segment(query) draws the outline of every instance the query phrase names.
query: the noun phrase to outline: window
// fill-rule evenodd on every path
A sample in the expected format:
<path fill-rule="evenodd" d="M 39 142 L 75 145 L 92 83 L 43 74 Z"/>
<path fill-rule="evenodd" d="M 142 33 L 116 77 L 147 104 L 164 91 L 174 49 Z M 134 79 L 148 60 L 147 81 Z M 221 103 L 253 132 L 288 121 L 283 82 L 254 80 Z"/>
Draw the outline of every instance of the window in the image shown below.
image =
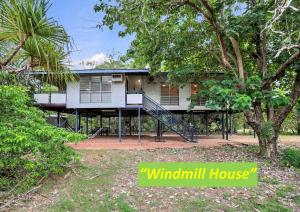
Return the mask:
<path fill-rule="evenodd" d="M 202 97 L 196 97 L 196 105 L 199 106 L 205 106 L 206 102 L 206 98 Z M 199 91 L 199 85 L 194 83 L 192 83 L 191 86 L 191 93 L 192 95 L 196 95 Z"/>
<path fill-rule="evenodd" d="M 177 86 L 172 85 L 168 85 L 164 83 L 162 84 L 161 85 L 161 105 L 179 105 L 179 87 Z"/>
<path fill-rule="evenodd" d="M 111 76 L 91 76 L 87 77 L 81 77 L 80 80 L 80 103 L 111 103 L 111 87 L 112 81 Z"/>

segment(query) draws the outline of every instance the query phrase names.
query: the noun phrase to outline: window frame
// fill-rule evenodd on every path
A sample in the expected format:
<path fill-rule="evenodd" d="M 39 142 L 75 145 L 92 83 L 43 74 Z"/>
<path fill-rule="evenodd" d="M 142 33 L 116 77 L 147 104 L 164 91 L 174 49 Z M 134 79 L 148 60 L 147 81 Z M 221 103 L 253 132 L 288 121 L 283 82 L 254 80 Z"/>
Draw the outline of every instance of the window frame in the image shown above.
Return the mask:
<path fill-rule="evenodd" d="M 112 101 L 111 95 L 112 91 L 112 76 L 110 75 L 103 75 L 99 76 L 81 76 L 79 80 L 80 104 L 88 104 L 107 103 L 111 103 Z M 82 81 L 83 79 L 87 79 L 88 84 L 85 89 L 82 89 Z M 109 84 L 110 86 L 110 91 L 103 91 L 103 84 Z M 86 93 L 89 95 L 88 100 L 83 102 L 82 98 L 82 94 L 85 93 Z M 94 102 L 92 96 L 93 94 L 97 94 L 100 95 L 99 98 L 99 100 L 95 101 Z M 103 93 L 104 94 L 110 94 L 109 99 L 109 101 L 104 101 Z M 92 90 L 93 88 L 92 84 L 95 83 L 96 83 L 95 87 L 98 87 L 99 85 L 99 90 Z M 93 78 L 97 79 L 96 78 L 98 77 L 99 78 L 99 82 L 97 82 L 97 80 L 93 82 Z M 104 81 L 102 80 L 106 77 L 108 77 L 108 80 Z"/>
<path fill-rule="evenodd" d="M 179 86 L 175 85 L 170 85 L 166 83 L 161 83 L 160 90 L 160 103 L 161 105 L 170 106 L 179 106 Z M 167 87 L 168 91 L 168 95 L 162 95 L 163 93 L 163 88 L 166 87 Z M 177 93 L 174 95 L 171 91 L 175 88 L 177 89 L 175 93 Z"/>

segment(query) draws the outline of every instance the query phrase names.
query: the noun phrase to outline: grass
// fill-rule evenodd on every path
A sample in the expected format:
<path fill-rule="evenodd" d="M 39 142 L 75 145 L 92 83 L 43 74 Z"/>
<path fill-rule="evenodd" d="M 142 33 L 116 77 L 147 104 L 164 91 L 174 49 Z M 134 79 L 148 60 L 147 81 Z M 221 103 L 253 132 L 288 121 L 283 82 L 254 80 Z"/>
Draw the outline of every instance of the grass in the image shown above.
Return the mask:
<path fill-rule="evenodd" d="M 270 176 L 262 175 L 260 180 L 259 187 L 255 188 L 240 189 L 236 188 L 182 188 L 182 190 L 177 188 L 139 188 L 132 178 L 136 177 L 135 170 L 138 162 L 143 161 L 154 161 L 158 159 L 160 161 L 179 160 L 184 160 L 189 157 L 198 161 L 211 161 L 215 160 L 215 151 L 220 151 L 220 155 L 229 154 L 225 157 L 230 157 L 232 151 L 238 151 L 234 148 L 225 146 L 214 150 L 193 148 L 183 150 L 163 149 L 152 151 L 136 151 L 114 150 L 90 151 L 81 151 L 82 157 L 82 165 L 77 167 L 64 178 L 63 176 L 58 179 L 51 180 L 42 188 L 41 193 L 51 200 L 46 205 L 40 206 L 39 211 L 119 211 L 130 212 L 141 209 L 147 211 L 169 210 L 174 211 L 266 211 L 277 211 L 281 212 L 290 211 L 285 204 L 288 205 L 287 199 L 291 198 L 294 203 L 300 205 L 300 196 L 295 196 L 296 185 L 292 184 L 284 185 L 281 174 L 275 178 Z M 267 186 L 273 188 L 271 195 L 266 195 L 264 188 Z M 243 154 L 238 160 L 245 160 Z M 128 192 L 127 195 L 122 195 L 123 191 Z M 201 153 L 203 158 L 197 158 Z M 266 166 L 262 161 L 261 166 Z M 231 160 L 236 160 L 234 156 Z M 174 194 L 174 198 L 169 197 Z"/>
<path fill-rule="evenodd" d="M 295 190 L 293 186 L 291 185 L 286 185 L 279 187 L 276 191 L 276 195 L 279 197 L 283 198 L 286 197 L 288 193 L 293 192 Z"/>
<path fill-rule="evenodd" d="M 113 197 L 111 193 L 111 186 L 113 182 L 114 177 L 120 169 L 123 169 L 125 155 L 117 154 L 113 155 L 114 160 L 112 162 L 110 158 L 106 158 L 111 162 L 106 164 L 110 164 L 104 168 L 99 167 L 99 164 L 95 164 L 83 165 L 76 168 L 75 174 L 72 175 L 66 184 L 61 185 L 59 196 L 59 200 L 50 207 L 49 211 L 71 211 L 80 209 L 80 211 L 120 211 L 129 212 L 134 211 L 133 207 L 121 196 Z"/>
<path fill-rule="evenodd" d="M 238 207 L 233 211 L 253 211 L 268 212 L 272 211 L 281 212 L 287 212 L 291 211 L 291 210 L 287 208 L 275 198 L 269 198 L 259 202 L 257 198 L 253 198 L 251 199 L 246 200 L 244 199 L 237 199 L 236 202 L 238 205 Z"/>
<path fill-rule="evenodd" d="M 259 180 L 262 182 L 264 182 L 268 184 L 274 185 L 278 185 L 280 183 L 277 179 L 266 176 L 261 179 Z"/>
<path fill-rule="evenodd" d="M 184 206 L 182 211 L 188 212 L 192 211 L 197 212 L 208 211 L 210 209 L 206 200 L 202 199 L 198 200 L 189 202 Z"/>
<path fill-rule="evenodd" d="M 293 197 L 294 202 L 298 205 L 300 206 L 300 195 Z"/>

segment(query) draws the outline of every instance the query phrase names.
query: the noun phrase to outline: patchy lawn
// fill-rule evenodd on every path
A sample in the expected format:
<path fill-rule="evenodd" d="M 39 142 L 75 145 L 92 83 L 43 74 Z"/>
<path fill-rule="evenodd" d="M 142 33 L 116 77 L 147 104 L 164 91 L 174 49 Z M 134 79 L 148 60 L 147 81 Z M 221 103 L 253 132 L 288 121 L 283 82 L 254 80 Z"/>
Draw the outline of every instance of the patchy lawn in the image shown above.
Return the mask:
<path fill-rule="evenodd" d="M 242 147 L 227 145 L 218 147 L 210 148 L 193 147 L 188 149 L 170 149 L 138 150 L 114 150 L 80 151 L 82 164 L 61 177 L 49 180 L 29 201 L 20 203 L 14 207 L 24 210 L 39 211 L 43 210 L 54 211 L 110 211 L 114 210 L 121 211 L 208 211 L 300 211 L 300 178 L 299 171 L 280 167 L 272 164 L 264 159 L 257 159 L 255 155 L 256 146 L 248 146 Z M 260 171 L 259 184 L 258 188 L 138 188 L 137 183 L 137 164 L 143 161 L 248 161 L 255 161 L 259 163 Z"/>

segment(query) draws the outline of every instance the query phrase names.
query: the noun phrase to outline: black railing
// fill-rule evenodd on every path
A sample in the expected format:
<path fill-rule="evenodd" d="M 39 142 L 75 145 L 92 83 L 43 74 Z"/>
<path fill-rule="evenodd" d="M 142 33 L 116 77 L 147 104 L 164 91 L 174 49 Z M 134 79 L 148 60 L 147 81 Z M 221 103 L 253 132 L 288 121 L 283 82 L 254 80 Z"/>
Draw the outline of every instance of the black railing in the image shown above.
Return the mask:
<path fill-rule="evenodd" d="M 143 106 L 144 110 L 171 129 L 173 131 L 178 134 L 186 140 L 190 141 L 191 142 L 197 142 L 195 135 L 196 130 L 195 129 L 191 124 L 187 123 L 168 110 L 163 107 L 158 103 L 149 97 L 144 94 L 143 97 Z"/>

